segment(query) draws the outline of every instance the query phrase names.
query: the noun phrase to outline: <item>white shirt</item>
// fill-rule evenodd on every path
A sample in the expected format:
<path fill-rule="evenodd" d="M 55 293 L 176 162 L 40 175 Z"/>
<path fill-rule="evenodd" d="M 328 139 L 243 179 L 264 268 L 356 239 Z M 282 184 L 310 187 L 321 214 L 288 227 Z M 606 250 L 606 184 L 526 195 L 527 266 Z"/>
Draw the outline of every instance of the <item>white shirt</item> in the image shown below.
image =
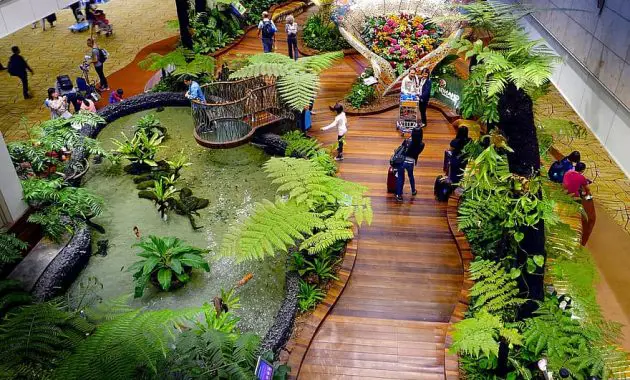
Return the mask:
<path fill-rule="evenodd" d="M 404 78 L 403 78 L 401 86 L 401 93 L 406 94 L 416 94 L 419 92 L 418 81 L 414 76 L 413 80 L 409 75 Z"/>
<path fill-rule="evenodd" d="M 347 132 L 347 121 L 345 112 L 342 112 L 335 117 L 334 121 L 330 124 L 322 128 L 323 131 L 325 131 L 332 128 L 336 126 L 338 130 L 338 136 L 344 136 Z"/>
<path fill-rule="evenodd" d="M 288 35 L 297 35 L 298 30 L 298 26 L 296 22 L 292 23 L 294 24 L 285 24 L 285 29 Z"/>
<path fill-rule="evenodd" d="M 270 22 L 273 27 L 274 31 L 277 31 L 277 28 L 272 20 L 268 18 L 264 18 L 264 19 L 260 21 L 258 25 L 258 29 L 262 30 L 265 22 Z"/>

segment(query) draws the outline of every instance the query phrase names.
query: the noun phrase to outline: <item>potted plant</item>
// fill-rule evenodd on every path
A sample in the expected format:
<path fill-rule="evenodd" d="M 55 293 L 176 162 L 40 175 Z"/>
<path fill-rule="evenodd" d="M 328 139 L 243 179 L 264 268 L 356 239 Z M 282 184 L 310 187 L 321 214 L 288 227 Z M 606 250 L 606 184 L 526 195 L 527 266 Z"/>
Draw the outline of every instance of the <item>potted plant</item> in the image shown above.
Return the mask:
<path fill-rule="evenodd" d="M 133 246 L 143 249 L 136 254 L 143 258 L 131 266 L 128 270 L 134 272 L 133 276 L 136 284 L 134 297 L 141 297 L 149 281 L 162 291 L 170 291 L 181 287 L 191 279 L 190 275 L 193 269 L 203 269 L 207 272 L 211 271 L 209 265 L 202 257 L 208 251 L 187 245 L 181 240 L 175 237 L 159 237 L 152 235 Z"/>

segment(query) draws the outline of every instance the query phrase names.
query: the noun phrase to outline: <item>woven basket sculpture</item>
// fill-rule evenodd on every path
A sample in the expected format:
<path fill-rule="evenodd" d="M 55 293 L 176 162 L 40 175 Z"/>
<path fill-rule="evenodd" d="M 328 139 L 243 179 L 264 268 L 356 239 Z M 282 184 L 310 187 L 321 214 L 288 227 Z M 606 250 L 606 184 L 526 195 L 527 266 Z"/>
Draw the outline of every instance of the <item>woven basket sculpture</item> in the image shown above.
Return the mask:
<path fill-rule="evenodd" d="M 365 20 L 370 17 L 383 16 L 402 13 L 430 18 L 449 15 L 457 12 L 450 6 L 451 0 L 337 0 L 333 14 L 334 20 L 338 24 L 341 35 L 362 55 L 368 59 L 374 71 L 374 75 L 378 79 L 377 90 L 377 96 L 381 97 L 393 93 L 399 83 L 407 74 L 411 67 L 418 69 L 427 68 L 431 69 L 444 58 L 451 53 L 450 42 L 460 37 L 463 31 L 457 24 L 441 25 L 444 30 L 444 40 L 438 47 L 417 61 L 399 77 L 388 61 L 370 50 L 365 44 L 361 37 L 361 33 Z"/>

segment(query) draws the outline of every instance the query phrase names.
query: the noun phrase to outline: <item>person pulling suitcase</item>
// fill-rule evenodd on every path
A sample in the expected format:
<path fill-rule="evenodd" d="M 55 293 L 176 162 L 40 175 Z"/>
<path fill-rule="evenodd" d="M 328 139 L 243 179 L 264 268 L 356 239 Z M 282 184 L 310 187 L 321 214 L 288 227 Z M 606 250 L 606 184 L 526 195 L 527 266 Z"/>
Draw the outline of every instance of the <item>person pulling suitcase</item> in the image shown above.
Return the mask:
<path fill-rule="evenodd" d="M 424 149 L 425 145 L 423 141 L 423 133 L 421 127 L 412 129 L 411 138 L 405 139 L 401 145 L 395 150 L 394 154 L 390 160 L 390 165 L 393 169 L 392 172 L 396 179 L 395 194 L 395 198 L 398 203 L 403 201 L 402 195 L 404 184 L 405 170 L 407 173 L 413 196 L 417 194 L 413 169 L 417 164 L 419 156 Z M 388 183 L 390 182 L 388 178 Z"/>

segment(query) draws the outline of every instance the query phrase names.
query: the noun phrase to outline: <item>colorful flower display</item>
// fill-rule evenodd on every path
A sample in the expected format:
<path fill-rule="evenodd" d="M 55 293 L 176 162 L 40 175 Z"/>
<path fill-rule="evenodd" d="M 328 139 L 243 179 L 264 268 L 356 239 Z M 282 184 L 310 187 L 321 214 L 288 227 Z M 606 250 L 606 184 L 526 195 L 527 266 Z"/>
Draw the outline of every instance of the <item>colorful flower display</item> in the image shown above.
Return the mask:
<path fill-rule="evenodd" d="M 409 67 L 438 46 L 443 32 L 440 28 L 422 17 L 402 13 L 366 18 L 361 35 L 367 47 L 377 54 L 389 61 L 392 66 L 400 74 Z"/>

